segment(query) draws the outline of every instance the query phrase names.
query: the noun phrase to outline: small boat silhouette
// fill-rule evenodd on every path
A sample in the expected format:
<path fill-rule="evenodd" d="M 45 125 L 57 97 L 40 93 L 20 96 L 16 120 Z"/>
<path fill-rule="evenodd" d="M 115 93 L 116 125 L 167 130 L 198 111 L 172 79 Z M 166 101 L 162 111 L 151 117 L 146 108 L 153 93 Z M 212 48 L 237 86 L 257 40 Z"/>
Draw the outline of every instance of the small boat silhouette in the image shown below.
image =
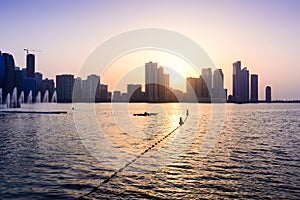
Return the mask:
<path fill-rule="evenodd" d="M 142 113 L 138 113 L 132 115 L 134 116 L 154 116 L 158 114 L 156 113 L 151 113 L 146 112 Z"/>

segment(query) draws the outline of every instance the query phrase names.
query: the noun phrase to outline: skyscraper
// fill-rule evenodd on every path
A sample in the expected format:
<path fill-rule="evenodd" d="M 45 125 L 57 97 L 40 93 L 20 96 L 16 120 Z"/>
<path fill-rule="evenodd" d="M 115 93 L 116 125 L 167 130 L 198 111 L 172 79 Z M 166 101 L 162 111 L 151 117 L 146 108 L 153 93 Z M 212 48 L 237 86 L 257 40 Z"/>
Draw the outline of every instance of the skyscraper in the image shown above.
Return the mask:
<path fill-rule="evenodd" d="M 2 57 L 1 61 L 2 59 L 4 66 L 4 73 L 2 85 L 2 93 L 5 98 L 8 93 L 12 94 L 14 87 L 16 87 L 15 74 L 15 64 L 14 59 L 12 55 L 7 53 L 2 53 L 1 57 Z"/>
<path fill-rule="evenodd" d="M 222 69 L 217 69 L 214 71 L 213 78 L 213 90 L 214 98 L 216 98 L 220 100 L 223 99 L 223 101 L 225 101 L 226 95 L 225 96 L 224 83 L 224 75 L 222 71 Z"/>
<path fill-rule="evenodd" d="M 257 103 L 258 101 L 258 75 L 256 74 L 252 74 L 251 77 L 251 102 L 253 103 Z"/>
<path fill-rule="evenodd" d="M 141 90 L 142 86 L 139 84 L 128 84 L 127 86 L 127 90 L 128 100 L 131 102 L 140 102 L 145 100 L 144 98 L 144 94 Z"/>
<path fill-rule="evenodd" d="M 202 70 L 202 75 L 201 75 L 203 79 L 203 89 L 202 93 L 203 98 L 208 98 L 208 99 L 212 96 L 211 92 L 212 94 L 212 73 L 211 68 L 205 68 L 203 69 Z"/>
<path fill-rule="evenodd" d="M 163 67 L 159 67 L 158 70 L 158 87 L 157 85 L 158 89 L 158 101 L 162 102 L 165 101 L 165 82 L 164 69 Z"/>
<path fill-rule="evenodd" d="M 239 83 L 238 85 L 239 80 L 239 76 L 241 69 L 241 61 L 236 61 L 238 62 L 233 63 L 233 82 L 232 80 L 233 85 L 232 90 L 233 88 L 233 97 L 236 101 L 238 99 L 240 94 L 239 93 Z"/>
<path fill-rule="evenodd" d="M 57 102 L 72 102 L 73 89 L 74 83 L 74 76 L 72 75 L 57 75 L 56 78 L 56 84 L 57 98 Z"/>
<path fill-rule="evenodd" d="M 272 87 L 268 86 L 266 88 L 266 102 L 270 103 L 272 101 L 271 92 L 271 88 Z"/>
<path fill-rule="evenodd" d="M 146 92 L 147 100 L 150 102 L 156 102 L 159 100 L 158 95 L 158 76 L 157 63 L 149 62 L 150 63 L 145 63 L 145 74 Z"/>
<path fill-rule="evenodd" d="M 240 73 L 239 85 L 242 86 L 239 88 L 240 92 L 241 102 L 244 103 L 250 102 L 249 101 L 249 72 L 246 67 L 242 69 Z"/>
<path fill-rule="evenodd" d="M 0 88 L 4 87 L 3 86 L 3 84 L 5 73 L 5 69 L 4 58 L 0 50 Z"/>
<path fill-rule="evenodd" d="M 35 55 L 33 54 L 27 54 L 26 59 L 26 63 L 27 77 L 34 78 L 35 72 Z"/>
<path fill-rule="evenodd" d="M 197 93 L 198 89 L 197 80 L 199 78 L 190 77 L 186 79 L 186 86 L 187 100 L 190 101 L 197 100 L 198 102 Z"/>
<path fill-rule="evenodd" d="M 100 101 L 100 76 L 99 76 L 92 74 L 87 77 L 87 90 L 88 101 L 91 102 Z"/>
<path fill-rule="evenodd" d="M 170 78 L 169 74 L 164 74 L 164 82 L 165 80 L 164 84 L 165 88 L 164 87 L 165 93 L 165 101 L 168 102 L 171 100 L 170 96 L 171 98 L 170 83 Z"/>
<path fill-rule="evenodd" d="M 83 100 L 82 97 L 82 79 L 80 77 L 76 77 L 78 78 L 75 78 L 74 82 L 73 93 L 73 102 L 81 102 Z"/>
<path fill-rule="evenodd" d="M 100 101 L 105 102 L 109 101 L 108 100 L 108 85 L 102 84 L 100 84 Z"/>
<path fill-rule="evenodd" d="M 241 70 L 241 61 L 236 61 L 238 62 L 233 63 L 233 98 L 234 102 L 241 103 L 245 103 L 249 102 L 249 72 L 246 67 Z"/>

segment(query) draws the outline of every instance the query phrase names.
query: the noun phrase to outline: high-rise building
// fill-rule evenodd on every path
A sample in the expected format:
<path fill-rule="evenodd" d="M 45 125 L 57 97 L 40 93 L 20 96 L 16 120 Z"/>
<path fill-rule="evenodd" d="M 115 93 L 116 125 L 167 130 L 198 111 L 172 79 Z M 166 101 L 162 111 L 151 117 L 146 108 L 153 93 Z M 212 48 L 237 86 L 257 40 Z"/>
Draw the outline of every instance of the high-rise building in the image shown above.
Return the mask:
<path fill-rule="evenodd" d="M 233 101 L 239 103 L 245 103 L 249 102 L 249 72 L 246 67 L 241 70 L 241 61 L 236 61 L 238 62 L 233 63 Z"/>
<path fill-rule="evenodd" d="M 252 74 L 251 77 L 251 102 L 253 103 L 257 103 L 258 101 L 258 75 L 256 74 Z"/>
<path fill-rule="evenodd" d="M 121 100 L 121 92 L 119 91 L 114 91 L 113 94 L 113 99 L 111 99 L 115 102 L 120 102 Z"/>
<path fill-rule="evenodd" d="M 164 74 L 164 82 L 165 80 L 164 84 L 165 88 L 164 87 L 165 93 L 165 101 L 168 102 L 171 100 L 170 96 L 171 98 L 170 83 L 170 78 L 169 74 Z"/>
<path fill-rule="evenodd" d="M 130 97 L 131 96 L 135 93 L 136 90 L 141 90 L 141 85 L 139 84 L 128 84 L 127 87 L 127 93 Z"/>
<path fill-rule="evenodd" d="M 139 84 L 128 84 L 127 86 L 127 90 L 128 100 L 132 102 L 140 102 L 145 100 L 144 98 L 144 94 L 141 90 L 141 87 L 143 87 Z"/>
<path fill-rule="evenodd" d="M 88 87 L 87 80 L 82 80 L 81 83 L 81 88 L 82 98 L 81 96 L 82 101 L 87 102 L 88 100 Z"/>
<path fill-rule="evenodd" d="M 2 85 L 2 94 L 5 98 L 8 93 L 12 94 L 13 90 L 16 86 L 15 73 L 15 64 L 14 59 L 12 55 L 7 53 L 2 53 L 1 55 L 3 63 L 1 64 L 4 64 L 4 73 Z"/>
<path fill-rule="evenodd" d="M 225 101 L 226 97 L 224 86 L 224 75 L 222 71 L 222 69 L 217 69 L 214 71 L 213 78 L 213 97 L 219 99 L 217 100 L 221 100 Z"/>
<path fill-rule="evenodd" d="M 27 54 L 26 59 L 26 63 L 27 77 L 34 78 L 35 72 L 35 55 L 33 54 Z"/>
<path fill-rule="evenodd" d="M 73 89 L 74 83 L 74 77 L 73 75 L 69 75 L 63 74 L 65 75 L 57 75 L 56 78 L 56 84 L 57 98 L 57 102 L 72 102 Z"/>
<path fill-rule="evenodd" d="M 272 100 L 271 91 L 271 87 L 270 86 L 266 86 L 266 102 L 270 103 Z"/>
<path fill-rule="evenodd" d="M 186 97 L 187 99 L 185 100 L 190 101 L 198 101 L 197 93 L 198 89 L 198 78 L 190 77 L 186 79 L 186 91 L 187 97 Z"/>
<path fill-rule="evenodd" d="M 3 86 L 4 79 L 5 73 L 5 67 L 4 58 L 0 50 L 0 88 L 4 87 Z"/>
<path fill-rule="evenodd" d="M 100 101 L 105 102 L 109 101 L 108 100 L 108 85 L 100 84 Z"/>
<path fill-rule="evenodd" d="M 80 77 L 76 77 L 78 78 L 75 78 L 74 82 L 73 93 L 73 102 L 81 102 L 83 100 L 82 97 L 82 79 Z"/>
<path fill-rule="evenodd" d="M 239 76 L 241 69 L 241 61 L 236 61 L 238 62 L 233 63 L 233 82 L 232 80 L 233 85 L 232 90 L 233 88 L 233 98 L 236 99 L 240 98 L 239 95 L 240 95 L 239 92 L 240 94 L 239 86 L 238 81 L 239 83 Z"/>
<path fill-rule="evenodd" d="M 145 63 L 145 77 L 146 91 L 147 100 L 150 102 L 156 102 L 159 100 L 158 95 L 158 74 L 157 63 L 149 62 L 150 63 Z"/>
<path fill-rule="evenodd" d="M 89 75 L 87 78 L 87 89 L 88 101 L 92 102 L 99 101 L 100 99 L 100 76 L 94 75 Z"/>
<path fill-rule="evenodd" d="M 158 70 L 158 87 L 157 85 L 158 89 L 158 101 L 163 102 L 165 101 L 165 78 L 164 69 L 163 67 L 159 67 Z"/>
<path fill-rule="evenodd" d="M 43 86 L 42 84 L 43 76 L 41 73 L 37 72 L 34 74 L 34 78 L 36 82 L 37 91 L 39 91 L 43 94 L 41 95 L 44 95 Z"/>
<path fill-rule="evenodd" d="M 211 68 L 204 68 L 203 70 L 202 68 L 202 73 L 201 77 L 203 78 L 203 84 L 202 97 L 205 98 L 209 99 L 212 95 L 212 73 Z"/>
<path fill-rule="evenodd" d="M 241 101 L 242 103 L 246 103 L 249 102 L 249 70 L 248 72 L 247 68 L 243 68 L 240 73 L 239 85 L 242 86 L 238 89 L 240 89 L 240 93 Z"/>
<path fill-rule="evenodd" d="M 19 97 L 23 89 L 23 74 L 21 70 L 19 69 L 21 68 L 16 67 L 15 70 L 15 76 L 17 91 L 17 96 Z"/>

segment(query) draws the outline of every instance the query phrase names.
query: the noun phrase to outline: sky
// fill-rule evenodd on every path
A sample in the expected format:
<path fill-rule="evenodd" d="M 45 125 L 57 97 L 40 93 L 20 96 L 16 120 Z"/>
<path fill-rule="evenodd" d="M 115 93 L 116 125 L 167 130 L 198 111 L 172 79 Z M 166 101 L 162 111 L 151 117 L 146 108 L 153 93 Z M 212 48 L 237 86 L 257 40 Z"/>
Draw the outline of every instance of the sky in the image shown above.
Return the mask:
<path fill-rule="evenodd" d="M 259 75 L 259 99 L 264 99 L 265 86 L 270 85 L 272 90 L 273 99 L 300 99 L 299 84 L 300 58 L 299 54 L 300 50 L 300 0 L 214 0 L 154 1 L 130 1 L 122 0 L 118 1 L 84 0 L 51 0 L 46 1 L 34 0 L 0 0 L 0 16 L 1 20 L 0 37 L 0 51 L 13 54 L 16 64 L 21 67 L 25 67 L 25 55 L 24 48 L 39 50 L 36 54 L 36 70 L 43 73 L 44 77 L 55 78 L 55 74 L 72 74 L 77 75 L 92 52 L 102 43 L 119 34 L 137 29 L 150 28 L 164 29 L 174 31 L 188 37 L 204 49 L 215 65 L 206 67 L 221 68 L 225 75 L 225 86 L 231 95 L 232 83 L 232 63 L 241 59 L 243 67 L 248 67 L 250 74 L 254 73 Z M 182 67 L 184 72 L 188 67 L 185 62 L 176 56 L 157 51 L 150 52 L 141 50 L 122 56 L 111 63 L 111 74 L 101 74 L 101 82 L 109 85 L 109 89 L 114 90 L 121 78 L 116 75 L 120 70 L 131 72 L 133 68 L 140 68 L 141 73 L 144 63 L 151 61 L 156 62 L 165 67 L 166 71 L 171 73 L 173 67 Z M 174 76 L 171 80 L 171 86 L 185 90 L 185 80 L 179 83 Z M 137 75 L 138 69 L 129 80 L 134 83 L 142 83 L 144 74 Z M 192 70 L 188 70 L 181 76 L 200 76 Z"/>

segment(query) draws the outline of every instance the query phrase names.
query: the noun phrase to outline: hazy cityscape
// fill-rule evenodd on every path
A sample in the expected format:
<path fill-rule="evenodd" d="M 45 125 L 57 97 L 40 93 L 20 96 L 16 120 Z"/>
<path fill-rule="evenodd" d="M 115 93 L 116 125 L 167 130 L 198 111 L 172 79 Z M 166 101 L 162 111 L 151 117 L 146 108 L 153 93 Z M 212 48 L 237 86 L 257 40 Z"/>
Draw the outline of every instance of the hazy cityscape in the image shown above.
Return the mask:
<path fill-rule="evenodd" d="M 100 76 L 93 74 L 89 75 L 86 79 L 69 74 L 56 75 L 56 80 L 44 78 L 42 73 L 35 71 L 35 55 L 28 52 L 31 50 L 25 49 L 26 55 L 26 68 L 16 67 L 13 55 L 6 53 L 0 53 L 1 102 L 3 104 L 7 104 L 7 107 L 18 107 L 23 103 L 35 103 L 62 102 L 66 103 L 75 102 L 147 102 L 155 103 L 172 102 L 189 102 L 212 103 L 223 103 L 227 102 L 234 103 L 247 103 L 272 102 L 270 86 L 266 86 L 265 100 L 258 100 L 258 74 L 252 74 L 249 77 L 249 70 L 241 67 L 241 61 L 233 62 L 232 87 L 233 94 L 228 95 L 227 91 L 224 87 L 224 75 L 222 69 L 217 69 L 212 72 L 212 68 L 206 68 L 202 69 L 202 74 L 198 77 L 190 77 L 186 78 L 186 92 L 176 89 L 170 87 L 170 75 L 163 72 L 164 68 L 157 63 L 151 62 L 145 63 L 145 91 L 142 91 L 142 84 L 127 84 L 127 92 L 115 91 L 108 91 L 108 85 L 101 83 Z"/>
<path fill-rule="evenodd" d="M 300 0 L 164 0 L 139 1 L 133 0 L 53 0 L 49 1 L 27 0 L 0 1 L 1 34 L 0 44 L 0 200 L 51 200 L 61 199 L 96 200 L 135 199 L 139 200 L 220 199 L 276 199 L 293 200 L 300 199 L 300 95 L 299 91 L 300 38 Z"/>

